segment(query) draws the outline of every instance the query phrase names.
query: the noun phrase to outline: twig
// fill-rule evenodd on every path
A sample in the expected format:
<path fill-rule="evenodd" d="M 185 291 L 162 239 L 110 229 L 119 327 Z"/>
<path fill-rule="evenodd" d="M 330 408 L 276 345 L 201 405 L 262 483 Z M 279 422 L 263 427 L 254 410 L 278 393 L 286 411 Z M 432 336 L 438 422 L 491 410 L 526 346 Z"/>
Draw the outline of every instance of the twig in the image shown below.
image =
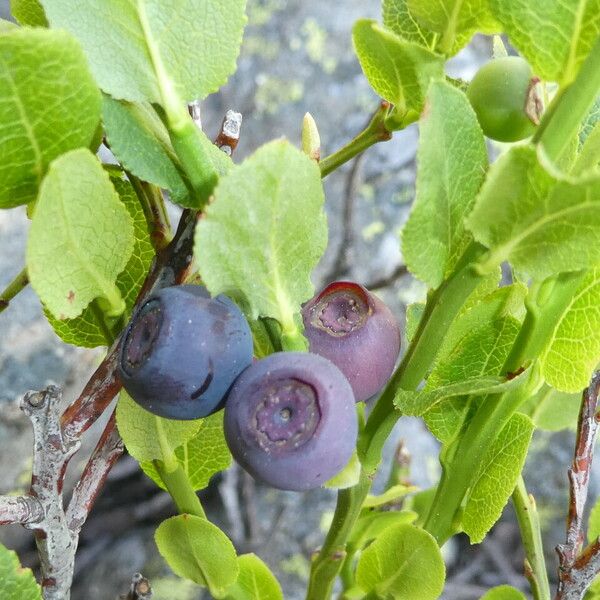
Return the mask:
<path fill-rule="evenodd" d="M 354 236 L 354 208 L 357 194 L 361 179 L 362 171 L 362 165 L 364 161 L 365 154 L 360 154 L 354 158 L 346 179 L 344 195 L 344 199 L 342 219 L 342 238 L 339 244 L 331 269 L 325 278 L 326 282 L 333 281 L 346 275 L 349 270 L 348 259 L 348 255 L 352 245 Z"/>
<path fill-rule="evenodd" d="M 121 600 L 151 600 L 153 593 L 149 581 L 139 573 L 136 573 L 132 578 L 130 589 L 127 595 L 121 596 Z"/>
<path fill-rule="evenodd" d="M 11 300 L 27 286 L 29 282 L 28 276 L 26 268 L 23 268 L 21 272 L 16 276 L 0 294 L 0 313 L 6 309 L 9 305 Z"/>
<path fill-rule="evenodd" d="M 579 417 L 574 457 L 572 465 L 568 472 L 570 488 L 569 511 L 567 519 L 567 531 L 566 542 L 556 547 L 559 559 L 559 583 L 555 600 L 580 600 L 600 570 L 600 539 L 593 543 L 580 552 L 584 538 L 583 521 L 593 457 L 594 447 L 598 431 L 598 396 L 600 392 L 600 371 L 596 371 L 593 376 L 589 386 L 584 392 Z"/>
<path fill-rule="evenodd" d="M 504 550 L 492 535 L 488 535 L 482 545 L 482 549 L 491 562 L 496 568 L 506 582 L 514 587 L 519 588 L 525 583 L 523 578 L 516 573 L 505 554 Z"/>
<path fill-rule="evenodd" d="M 124 446 L 116 428 L 115 412 L 113 412 L 95 449 L 82 474 L 73 492 L 67 511 L 67 522 L 70 529 L 78 534 L 86 519 L 112 467 L 124 451 Z"/>
<path fill-rule="evenodd" d="M 233 463 L 230 468 L 224 472 L 218 487 L 224 509 L 229 522 L 231 537 L 237 545 L 241 544 L 244 538 L 244 530 L 238 490 L 239 472 L 240 470 L 237 463 Z"/>
<path fill-rule="evenodd" d="M 368 290 L 372 291 L 385 288 L 392 284 L 399 278 L 407 274 L 408 272 L 406 265 L 400 264 L 395 268 L 393 272 L 388 275 L 374 280 L 365 284 L 365 286 Z"/>
<path fill-rule="evenodd" d="M 241 485 L 242 483 L 241 491 L 243 511 L 243 515 L 246 528 L 246 541 L 251 548 L 255 547 L 261 535 L 260 526 L 257 516 L 256 503 L 256 491 L 255 480 L 246 472 L 242 470 Z"/>
<path fill-rule="evenodd" d="M 44 515 L 43 507 L 37 498 L 29 495 L 23 496 L 0 496 L 0 525 L 18 523 L 24 525 L 28 525 L 38 523 L 43 519 Z"/>

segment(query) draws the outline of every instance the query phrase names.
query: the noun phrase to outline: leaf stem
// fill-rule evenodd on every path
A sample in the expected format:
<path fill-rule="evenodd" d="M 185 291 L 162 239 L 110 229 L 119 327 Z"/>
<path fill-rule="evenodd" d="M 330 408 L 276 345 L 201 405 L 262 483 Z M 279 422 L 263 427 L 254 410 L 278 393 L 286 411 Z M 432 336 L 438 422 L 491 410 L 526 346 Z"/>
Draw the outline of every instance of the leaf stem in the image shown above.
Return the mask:
<path fill-rule="evenodd" d="M 526 555 L 525 564 L 525 574 L 530 584 L 534 600 L 550 600 L 550 589 L 544 555 L 539 518 L 534 497 L 527 493 L 523 477 L 520 476 L 512 496 L 513 506 L 515 510 Z"/>
<path fill-rule="evenodd" d="M 90 309 L 93 314 L 102 333 L 106 343 L 108 347 L 112 346 L 116 338 L 111 329 L 108 325 L 106 319 L 105 314 L 98 302 L 98 299 L 94 299 L 90 304 Z"/>
<path fill-rule="evenodd" d="M 600 90 L 600 38 L 599 38 L 583 63 L 575 80 L 568 86 L 560 90 L 553 100 L 533 138 L 533 142 L 541 145 L 547 155 L 552 161 L 556 162 L 567 147 L 569 143 L 578 132 L 580 125 L 596 99 Z"/>
<path fill-rule="evenodd" d="M 206 514 L 196 493 L 190 483 L 187 475 L 181 464 L 177 463 L 175 470 L 169 470 L 161 460 L 154 460 L 153 463 L 163 482 L 181 514 L 191 514 L 202 518 L 206 518 Z"/>
<path fill-rule="evenodd" d="M 172 231 L 161 191 L 157 186 L 142 181 L 130 172 L 126 171 L 127 176 L 137 196 L 143 211 L 148 227 L 151 243 L 156 251 L 163 250 L 172 240 Z"/>
<path fill-rule="evenodd" d="M 383 101 L 366 128 L 347 144 L 340 149 L 328 156 L 322 159 L 319 164 L 323 178 L 371 146 L 382 141 L 389 141 L 392 137 L 392 132 L 386 127 L 385 120 L 390 108 L 390 103 Z"/>
<path fill-rule="evenodd" d="M 9 305 L 11 300 L 24 289 L 28 286 L 29 281 L 26 266 L 21 271 L 8 285 L 2 292 L 0 295 L 0 313 L 6 309 Z"/>
<path fill-rule="evenodd" d="M 161 418 L 156 416 L 155 420 L 158 442 L 161 449 L 162 460 L 156 459 L 152 462 L 181 514 L 185 513 L 194 515 L 205 518 L 206 516 L 197 494 L 191 485 L 186 472 L 168 443 Z"/>

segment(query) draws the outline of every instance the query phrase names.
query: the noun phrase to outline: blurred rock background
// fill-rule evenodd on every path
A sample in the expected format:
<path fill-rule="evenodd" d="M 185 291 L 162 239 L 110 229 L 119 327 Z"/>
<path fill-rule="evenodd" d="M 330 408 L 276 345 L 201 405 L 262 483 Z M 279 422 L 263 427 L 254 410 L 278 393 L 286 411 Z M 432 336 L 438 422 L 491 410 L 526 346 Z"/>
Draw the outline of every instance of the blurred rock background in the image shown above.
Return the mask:
<path fill-rule="evenodd" d="M 248 0 L 249 20 L 237 72 L 221 92 L 204 102 L 202 119 L 209 137 L 216 133 L 226 110 L 232 108 L 244 114 L 241 142 L 235 158 L 240 161 L 267 140 L 283 136 L 298 144 L 303 114 L 310 110 L 320 129 L 323 154 L 328 154 L 348 141 L 363 127 L 378 101 L 362 74 L 352 50 L 351 27 L 359 17 L 379 18 L 379 0 L 345 0 L 339 3 L 316 0 Z M 330 248 L 315 274 L 315 285 L 345 276 L 375 287 L 384 300 L 390 304 L 403 324 L 405 305 L 423 297 L 425 288 L 403 271 L 397 233 L 406 219 L 414 193 L 417 128 L 413 125 L 388 142 L 369 149 L 363 156 L 328 177 L 325 182 L 330 230 Z M 113 470 L 105 490 L 82 533 L 73 600 L 111 600 L 126 589 L 132 574 L 140 570 L 152 581 L 156 597 L 165 600 L 193 600 L 203 597 L 199 587 L 174 578 L 156 551 L 152 537 L 157 522 L 173 513 L 170 499 L 141 474 L 134 460 L 124 457 Z M 284 493 L 259 486 L 234 467 L 202 493 L 210 518 L 224 528 L 242 551 L 255 551 L 274 569 L 282 584 L 286 600 L 303 599 L 310 555 L 322 541 L 323 527 L 334 507 L 334 494 L 323 489 L 305 494 Z M 81 350 L 62 344 L 45 321 L 35 294 L 28 288 L 0 317 L 0 494 L 27 485 L 31 440 L 28 422 L 20 415 L 15 402 L 28 389 L 39 389 L 51 381 L 65 388 L 65 401 L 73 400 L 102 355 L 96 351 Z M 483 544 L 471 548 L 460 536 L 445 548 L 448 570 L 447 600 L 479 598 L 488 587 L 505 583 L 528 590 L 522 571 L 523 555 L 511 506 Z M 563 539 L 566 508 L 566 473 L 574 437 L 572 431 L 555 434 L 536 434 L 525 475 L 529 489 L 535 495 L 542 514 L 549 569 L 555 573 L 554 546 Z M 401 419 L 389 442 L 383 476 L 401 439 L 412 457 L 411 481 L 427 488 L 438 476 L 437 444 L 418 419 Z M 0 212 L 0 289 L 23 268 L 27 221 L 23 208 Z M 468 79 L 491 54 L 490 39 L 477 38 L 449 65 L 449 74 Z M 31 534 L 18 526 L 0 528 L 0 540 L 18 551 L 24 563 L 35 568 L 37 560 Z M 0 0 L 0 17 L 9 18 L 8 0 Z"/>

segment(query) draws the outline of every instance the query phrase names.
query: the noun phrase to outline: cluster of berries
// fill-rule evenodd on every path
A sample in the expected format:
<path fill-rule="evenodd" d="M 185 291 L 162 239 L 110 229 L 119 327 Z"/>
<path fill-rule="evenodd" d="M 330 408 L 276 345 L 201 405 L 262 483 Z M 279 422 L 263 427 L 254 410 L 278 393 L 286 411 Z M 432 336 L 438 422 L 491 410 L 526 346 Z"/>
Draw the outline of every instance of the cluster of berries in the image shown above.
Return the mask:
<path fill-rule="evenodd" d="M 303 307 L 302 314 L 310 352 L 277 352 L 253 363 L 253 342 L 248 322 L 235 304 L 223 294 L 212 299 L 203 286 L 183 285 L 163 289 L 153 294 L 138 310 L 127 327 L 120 350 L 119 369 L 123 386 L 135 401 L 153 414 L 172 419 L 195 419 L 207 416 L 225 407 L 224 424 L 226 440 L 235 459 L 254 477 L 277 488 L 298 491 L 318 487 L 342 470 L 354 451 L 358 430 L 355 402 L 364 401 L 378 392 L 385 384 L 393 371 L 400 349 L 400 332 L 398 324 L 387 306 L 361 286 L 350 282 L 337 282 L 330 285 Z"/>

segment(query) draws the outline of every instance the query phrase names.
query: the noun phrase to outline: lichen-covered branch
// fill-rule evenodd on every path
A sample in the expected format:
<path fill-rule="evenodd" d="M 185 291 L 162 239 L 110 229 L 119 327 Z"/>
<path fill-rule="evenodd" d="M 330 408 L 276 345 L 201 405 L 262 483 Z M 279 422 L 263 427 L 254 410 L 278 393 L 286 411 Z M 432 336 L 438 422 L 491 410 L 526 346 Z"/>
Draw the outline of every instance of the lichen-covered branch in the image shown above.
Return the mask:
<path fill-rule="evenodd" d="M 598 396 L 600 392 L 600 370 L 593 374 L 589 387 L 584 391 L 579 417 L 575 450 L 573 462 L 569 472 L 570 495 L 566 542 L 556 548 L 559 558 L 559 583 L 555 600 L 578 600 L 582 598 L 586 590 L 600 571 L 600 543 L 597 541 L 580 551 L 585 537 L 583 525 L 584 511 L 587 498 L 594 448 L 598 432 Z"/>
<path fill-rule="evenodd" d="M 0 496 L 0 525 L 18 523 L 24 525 L 28 525 L 38 523 L 43 519 L 44 514 L 42 506 L 38 499 L 28 494 L 23 496 Z"/>
<path fill-rule="evenodd" d="M 66 436 L 60 425 L 60 403 L 62 396 L 61 390 L 54 386 L 49 386 L 46 390 L 39 392 L 28 392 L 22 402 L 22 409 L 32 421 L 34 440 L 34 450 L 32 476 L 30 495 L 38 500 L 43 510 L 43 519 L 38 522 L 26 525 L 34 531 L 41 563 L 43 592 L 45 600 L 62 600 L 69 599 L 75 553 L 78 540 L 68 526 L 62 500 L 64 474 L 69 461 L 80 446 L 80 439 Z"/>

